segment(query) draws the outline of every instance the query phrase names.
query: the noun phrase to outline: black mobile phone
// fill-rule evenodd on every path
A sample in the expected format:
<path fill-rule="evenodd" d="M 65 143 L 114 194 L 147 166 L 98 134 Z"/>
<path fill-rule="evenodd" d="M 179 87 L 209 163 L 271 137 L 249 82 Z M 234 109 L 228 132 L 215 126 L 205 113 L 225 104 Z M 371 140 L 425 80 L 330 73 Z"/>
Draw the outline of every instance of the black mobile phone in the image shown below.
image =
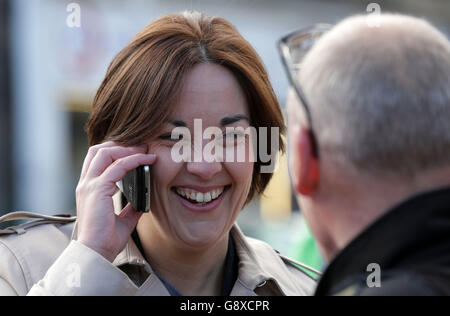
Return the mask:
<path fill-rule="evenodd" d="M 123 195 L 128 202 L 132 204 L 136 211 L 141 212 L 148 213 L 150 210 L 150 166 L 146 165 L 147 166 L 141 166 L 133 170 L 128 172 L 122 180 L 117 184 Z"/>

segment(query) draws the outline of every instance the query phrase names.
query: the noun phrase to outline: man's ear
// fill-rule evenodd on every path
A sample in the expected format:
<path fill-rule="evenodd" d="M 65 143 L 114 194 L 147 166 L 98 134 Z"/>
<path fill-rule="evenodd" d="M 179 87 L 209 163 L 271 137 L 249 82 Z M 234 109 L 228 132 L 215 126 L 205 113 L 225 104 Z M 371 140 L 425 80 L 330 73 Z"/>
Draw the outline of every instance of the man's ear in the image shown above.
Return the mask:
<path fill-rule="evenodd" d="M 295 172 L 294 181 L 294 188 L 297 193 L 301 195 L 308 196 L 314 193 L 318 186 L 319 180 L 319 161 L 314 151 L 314 145 L 312 136 L 308 130 L 303 128 L 299 128 L 294 131 L 294 141 L 292 150 L 296 153 L 294 159 L 298 160 L 293 162 L 294 167 L 292 172 Z"/>

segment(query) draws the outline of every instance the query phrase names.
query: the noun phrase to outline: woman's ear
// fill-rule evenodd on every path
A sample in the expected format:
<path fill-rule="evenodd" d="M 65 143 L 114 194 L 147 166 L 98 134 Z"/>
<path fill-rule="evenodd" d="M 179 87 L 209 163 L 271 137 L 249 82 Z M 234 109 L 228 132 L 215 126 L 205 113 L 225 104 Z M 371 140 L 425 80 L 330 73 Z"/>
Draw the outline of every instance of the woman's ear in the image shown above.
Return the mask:
<path fill-rule="evenodd" d="M 297 194 L 308 196 L 315 192 L 318 186 L 319 178 L 319 163 L 318 158 L 314 152 L 314 143 L 310 131 L 300 127 L 294 131 L 292 147 L 293 157 L 291 157 L 293 167 L 291 171 L 295 173 L 293 177 L 294 181 L 294 188 Z"/>

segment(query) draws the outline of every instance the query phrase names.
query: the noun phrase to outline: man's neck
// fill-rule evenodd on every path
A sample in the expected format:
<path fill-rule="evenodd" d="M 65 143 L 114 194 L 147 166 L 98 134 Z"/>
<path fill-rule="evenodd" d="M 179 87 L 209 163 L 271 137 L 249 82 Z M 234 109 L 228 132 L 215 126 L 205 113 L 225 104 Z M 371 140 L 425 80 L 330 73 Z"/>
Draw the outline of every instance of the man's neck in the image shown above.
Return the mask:
<path fill-rule="evenodd" d="M 328 200 L 328 205 L 322 212 L 326 213 L 328 225 L 329 233 L 336 246 L 335 250 L 330 252 L 328 257 L 332 258 L 341 250 L 345 247 L 362 232 L 377 220 L 403 202 L 410 198 L 419 194 L 439 189 L 445 187 L 450 187 L 450 170 L 442 170 L 442 169 L 417 176 L 409 181 L 396 181 L 395 179 L 378 181 L 369 178 L 366 182 L 361 176 L 359 181 L 355 181 L 343 191 L 339 194 L 335 193 L 335 198 Z"/>

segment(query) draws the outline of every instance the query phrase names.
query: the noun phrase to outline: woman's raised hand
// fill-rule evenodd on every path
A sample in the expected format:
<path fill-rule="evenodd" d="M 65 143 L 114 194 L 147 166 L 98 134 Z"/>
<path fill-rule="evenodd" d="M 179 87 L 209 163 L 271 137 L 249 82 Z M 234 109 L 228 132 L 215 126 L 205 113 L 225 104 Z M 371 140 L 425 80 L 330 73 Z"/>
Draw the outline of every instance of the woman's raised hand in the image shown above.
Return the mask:
<path fill-rule="evenodd" d="M 112 262 L 125 247 L 142 214 L 135 211 L 131 204 L 127 205 L 118 216 L 114 212 L 112 196 L 116 193 L 116 182 L 120 181 L 128 172 L 142 165 L 152 165 L 156 159 L 155 155 L 147 154 L 147 146 L 131 147 L 123 147 L 114 142 L 107 142 L 90 148 L 84 161 L 81 176 L 76 191 L 76 199 L 78 222 L 78 241 L 88 247 L 97 252 Z"/>

